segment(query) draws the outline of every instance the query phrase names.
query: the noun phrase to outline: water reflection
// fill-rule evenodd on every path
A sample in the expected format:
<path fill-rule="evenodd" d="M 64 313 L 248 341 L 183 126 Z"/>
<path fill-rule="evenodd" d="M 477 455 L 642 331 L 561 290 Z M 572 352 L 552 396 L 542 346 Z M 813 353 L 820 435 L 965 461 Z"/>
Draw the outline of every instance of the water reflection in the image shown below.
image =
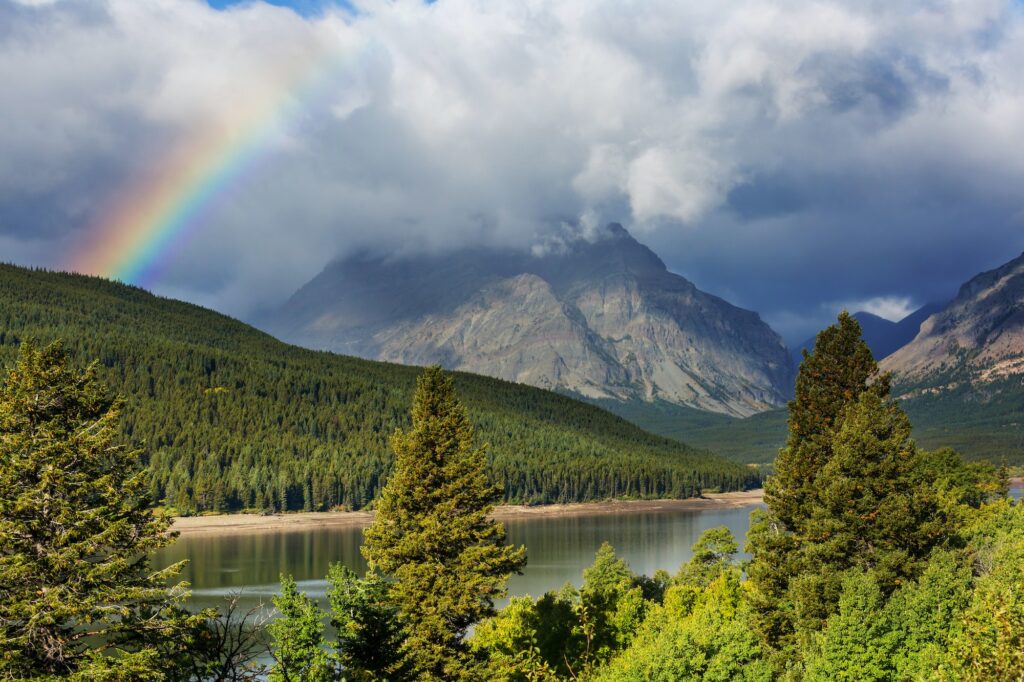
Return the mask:
<path fill-rule="evenodd" d="M 568 583 L 580 584 L 583 569 L 592 563 L 595 553 L 603 541 L 609 541 L 635 572 L 650 575 L 660 568 L 674 573 L 691 555 L 690 547 L 704 530 L 721 525 L 728 526 L 743 547 L 753 506 L 739 509 L 698 511 L 634 512 L 592 516 L 560 517 L 536 517 L 506 522 L 510 543 L 526 545 L 529 559 L 523 575 L 513 577 L 509 584 L 510 595 L 539 595 Z M 158 554 L 155 562 L 160 567 L 186 558 L 189 562 L 182 574 L 192 585 L 194 607 L 221 605 L 224 596 L 241 592 L 245 606 L 266 603 L 277 592 L 280 574 L 292 574 L 303 591 L 323 600 L 326 589 L 324 577 L 331 562 L 341 562 L 361 574 L 367 567 L 359 551 L 362 540 L 362 528 L 316 528 L 311 530 L 213 536 L 185 536 Z M 1011 497 L 1020 501 L 1022 489 L 1019 483 L 1011 489 Z"/>
<path fill-rule="evenodd" d="M 513 577 L 509 583 L 510 594 L 538 596 L 567 582 L 580 583 L 584 567 L 589 565 L 602 542 L 608 540 L 637 573 L 653 574 L 658 568 L 673 572 L 691 556 L 690 547 L 703 531 L 722 524 L 730 528 L 742 546 L 753 506 L 739 509 L 687 512 L 653 512 L 564 517 L 537 517 L 506 522 L 510 542 L 527 546 L 528 564 L 523 575 Z M 213 536 L 185 536 L 158 554 L 155 563 L 161 567 L 186 558 L 189 562 L 181 576 L 192 584 L 193 606 L 219 605 L 225 595 L 241 592 L 245 605 L 267 602 L 277 592 L 280 573 L 292 574 L 306 593 L 323 600 L 326 588 L 324 577 L 331 562 L 341 562 L 360 573 L 367 567 L 359 551 L 362 540 L 362 528 L 315 528 L 310 530 Z"/>

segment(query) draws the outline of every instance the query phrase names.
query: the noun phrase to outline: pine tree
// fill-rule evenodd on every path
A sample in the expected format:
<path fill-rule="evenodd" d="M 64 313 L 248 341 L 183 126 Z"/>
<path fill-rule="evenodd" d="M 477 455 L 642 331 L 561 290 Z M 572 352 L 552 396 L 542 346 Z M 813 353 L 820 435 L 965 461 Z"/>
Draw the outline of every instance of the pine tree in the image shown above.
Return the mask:
<path fill-rule="evenodd" d="M 412 429 L 396 432 L 391 442 L 395 453 L 395 467 L 381 495 L 373 525 L 367 529 L 363 552 L 371 568 L 394 581 L 390 592 L 405 633 L 401 650 L 414 679 L 465 679 L 472 676 L 473 660 L 464 636 L 471 625 L 494 614 L 493 600 L 504 594 L 507 577 L 525 565 L 525 549 L 506 546 L 504 527 L 486 517 L 501 497 L 501 491 L 486 479 L 484 449 L 473 448 L 473 428 L 449 378 L 437 367 L 431 367 L 418 380 L 412 408 Z"/>
<path fill-rule="evenodd" d="M 889 396 L 889 376 L 879 374 L 856 321 L 844 312 L 836 325 L 819 334 L 813 354 L 806 355 L 798 377 L 796 398 L 790 405 L 790 430 L 787 444 L 776 461 L 777 473 L 766 482 L 767 512 L 755 515 L 747 542 L 754 557 L 749 569 L 760 632 L 770 646 L 785 649 L 795 644 L 794 635 L 818 632 L 838 607 L 844 583 L 851 571 L 869 571 L 886 598 L 897 586 L 917 575 L 934 546 L 956 535 L 954 519 L 939 506 L 936 490 L 938 477 L 945 475 L 913 444 L 909 419 Z"/>
<path fill-rule="evenodd" d="M 82 373 L 69 366 L 62 347 L 55 343 L 41 349 L 26 341 L 0 390 L 0 678 L 73 675 L 109 679 L 162 679 L 169 666 L 158 651 L 174 655 L 176 634 L 190 619 L 177 607 L 184 595 L 181 585 L 168 590 L 167 583 L 180 571 L 181 563 L 158 571 L 150 570 L 148 553 L 171 542 L 169 519 L 151 512 L 147 479 L 140 465 L 140 452 L 116 445 L 120 401 L 110 398 L 96 378 L 95 364 Z"/>
<path fill-rule="evenodd" d="M 719 526 L 704 531 L 692 547 L 693 555 L 689 562 L 683 565 L 674 579 L 674 583 L 689 585 L 704 589 L 728 568 L 732 565 L 734 556 L 738 549 L 738 545 L 730 530 L 725 526 Z"/>
<path fill-rule="evenodd" d="M 845 311 L 839 315 L 838 322 L 819 333 L 812 353 L 806 352 L 797 377 L 795 398 L 789 404 L 789 428 L 786 446 L 778 453 L 773 474 L 765 483 L 765 501 L 769 509 L 752 514 L 747 548 L 754 556 L 748 570 L 754 590 L 752 598 L 760 634 L 771 647 L 784 648 L 792 644 L 796 606 L 789 597 L 790 582 L 805 570 L 803 548 L 807 538 L 803 531 L 815 499 L 817 475 L 831 458 L 834 433 L 843 411 L 864 392 L 870 390 L 883 397 L 890 391 L 888 375 L 878 376 L 877 366 L 866 343 L 862 339 L 859 323 Z"/>

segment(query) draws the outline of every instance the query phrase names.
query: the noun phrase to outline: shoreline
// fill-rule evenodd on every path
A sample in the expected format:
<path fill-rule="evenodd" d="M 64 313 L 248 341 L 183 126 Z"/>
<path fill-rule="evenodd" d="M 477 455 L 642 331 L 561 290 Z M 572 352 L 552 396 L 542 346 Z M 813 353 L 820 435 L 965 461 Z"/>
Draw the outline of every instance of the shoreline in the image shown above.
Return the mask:
<path fill-rule="evenodd" d="M 589 516 L 626 513 L 700 511 L 712 509 L 732 509 L 761 504 L 763 497 L 763 489 L 746 491 L 708 494 L 699 498 L 642 500 L 614 500 L 595 502 L 528 506 L 524 505 L 503 505 L 496 508 L 491 518 L 501 521 L 514 521 L 543 517 Z M 300 531 L 315 529 L 366 527 L 373 521 L 374 511 L 351 511 L 347 512 L 297 512 L 265 516 L 257 514 L 225 514 L 209 516 L 174 517 L 171 529 L 182 536 Z"/>

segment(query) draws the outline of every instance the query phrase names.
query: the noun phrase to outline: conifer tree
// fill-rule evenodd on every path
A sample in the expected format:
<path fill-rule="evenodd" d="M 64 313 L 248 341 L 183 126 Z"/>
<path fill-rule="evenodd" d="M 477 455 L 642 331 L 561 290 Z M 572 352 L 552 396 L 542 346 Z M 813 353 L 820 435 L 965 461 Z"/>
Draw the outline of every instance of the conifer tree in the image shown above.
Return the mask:
<path fill-rule="evenodd" d="M 56 343 L 40 349 L 24 341 L 17 361 L 0 386 L 0 678 L 15 678 L 51 675 L 101 679 L 163 679 L 170 675 L 168 659 L 161 660 L 161 651 L 173 658 L 175 634 L 188 623 L 196 625 L 202 617 L 190 618 L 177 607 L 184 595 L 181 585 L 168 591 L 167 583 L 180 571 L 181 563 L 155 572 L 149 566 L 148 553 L 171 542 L 169 519 L 151 512 L 146 477 L 140 466 L 140 452 L 116 444 L 120 401 L 110 398 L 97 380 L 95 365 L 82 372 L 70 367 L 62 347 Z"/>
<path fill-rule="evenodd" d="M 327 580 L 329 585 L 328 592 L 331 608 L 331 623 L 337 632 L 337 656 L 347 678 L 350 682 L 377 680 L 401 679 L 404 675 L 399 654 L 402 633 L 397 618 L 397 611 L 390 598 L 390 584 L 371 571 L 362 580 L 350 569 L 339 563 L 330 565 Z"/>
<path fill-rule="evenodd" d="M 455 680 L 473 677 L 474 662 L 464 637 L 469 626 L 494 613 L 493 601 L 504 594 L 507 577 L 525 565 L 525 549 L 506 546 L 504 526 L 486 518 L 502 494 L 486 477 L 484 449 L 473 447 L 473 428 L 450 380 L 439 367 L 430 367 L 418 380 L 412 408 L 412 429 L 396 432 L 391 442 L 395 453 L 395 466 L 378 502 L 376 519 L 366 533 L 363 552 L 371 568 L 394 581 L 390 593 L 405 633 L 401 650 L 413 678 Z"/>
<path fill-rule="evenodd" d="M 682 566 L 674 579 L 674 583 L 689 585 L 704 589 L 733 563 L 733 558 L 739 547 L 730 530 L 725 526 L 719 526 L 704 531 L 691 548 L 693 555 L 689 562 Z"/>
<path fill-rule="evenodd" d="M 889 397 L 889 376 L 880 375 L 854 319 L 843 313 L 838 324 L 820 333 L 813 353 L 805 357 L 797 384 L 797 397 L 790 405 L 790 431 L 787 447 L 778 454 L 777 473 L 766 484 L 767 513 L 756 515 L 748 540 L 754 559 L 749 569 L 761 632 L 770 645 L 784 648 L 794 643 L 793 634 L 818 632 L 837 608 L 849 572 L 868 571 L 884 597 L 919 573 L 934 546 L 956 536 L 956 520 L 943 509 L 937 497 L 937 480 L 943 474 L 913 443 L 909 418 Z"/>
<path fill-rule="evenodd" d="M 845 311 L 839 315 L 837 323 L 819 333 L 812 353 L 805 351 L 796 382 L 795 398 L 789 404 L 789 429 L 786 445 L 775 459 L 774 474 L 765 483 L 766 512 L 754 512 L 747 545 L 754 556 L 748 574 L 756 589 L 753 598 L 762 636 L 774 647 L 790 643 L 794 628 L 794 603 L 787 596 L 791 580 L 805 569 L 802 550 L 807 539 L 805 525 L 816 500 L 818 474 L 831 459 L 834 434 L 844 411 L 867 390 L 886 398 L 890 389 L 889 375 L 879 375 L 877 364 L 863 339 L 858 321 Z"/>
<path fill-rule="evenodd" d="M 819 332 L 812 352 L 803 351 L 804 357 L 796 380 L 795 397 L 789 404 L 787 445 L 779 452 L 774 464 L 774 475 L 765 483 L 765 501 L 779 520 L 790 527 L 805 515 L 805 502 L 815 495 L 815 477 L 831 456 L 831 439 L 839 418 L 846 406 L 856 401 L 862 392 L 870 390 L 884 399 L 890 392 L 890 376 L 879 373 L 877 364 L 862 337 L 860 325 L 854 317 L 843 310 L 836 324 Z"/>

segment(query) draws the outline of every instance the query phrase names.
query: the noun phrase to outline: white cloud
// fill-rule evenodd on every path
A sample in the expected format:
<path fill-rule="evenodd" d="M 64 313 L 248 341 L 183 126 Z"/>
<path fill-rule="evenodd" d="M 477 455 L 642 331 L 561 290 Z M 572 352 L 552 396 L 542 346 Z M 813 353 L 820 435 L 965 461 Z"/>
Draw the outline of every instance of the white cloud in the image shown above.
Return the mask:
<path fill-rule="evenodd" d="M 214 136 L 238 134 L 281 95 L 282 86 L 329 53 L 341 64 L 317 87 L 291 98 L 290 114 L 264 135 L 263 160 L 228 194 L 164 277 L 160 287 L 240 313 L 282 298 L 334 255 L 362 248 L 408 250 L 480 242 L 543 246 L 563 238 L 563 221 L 597 225 L 615 219 L 662 246 L 669 259 L 703 273 L 697 284 L 737 291 L 741 303 L 765 309 L 767 295 L 786 296 L 777 283 L 800 274 L 785 254 L 809 263 L 830 253 L 858 253 L 874 242 L 895 255 L 859 280 L 832 271 L 798 287 L 788 303 L 810 311 L 855 291 L 889 315 L 903 310 L 884 295 L 916 280 L 897 272 L 899 261 L 962 244 L 965 215 L 984 221 L 990 245 L 1008 237 L 1024 179 L 1024 16 L 1013 2 L 791 0 L 785 3 L 576 0 L 497 3 L 481 0 L 361 2 L 355 15 L 328 12 L 311 20 L 260 2 L 219 13 L 197 0 L 90 0 L 25 7 L 23 1 L 0 9 L 0 109 L 0 230 L 9 256 L 54 265 L 70 237 L 80 238 L 116 195 L 200 130 Z M 782 211 L 778 183 L 795 196 Z M 957 211 L 942 203 L 958 197 Z"/>
<path fill-rule="evenodd" d="M 860 301 L 851 301 L 831 306 L 837 311 L 845 309 L 852 313 L 863 311 L 894 322 L 899 321 L 911 314 L 919 307 L 909 297 L 891 296 L 882 296 Z"/>

